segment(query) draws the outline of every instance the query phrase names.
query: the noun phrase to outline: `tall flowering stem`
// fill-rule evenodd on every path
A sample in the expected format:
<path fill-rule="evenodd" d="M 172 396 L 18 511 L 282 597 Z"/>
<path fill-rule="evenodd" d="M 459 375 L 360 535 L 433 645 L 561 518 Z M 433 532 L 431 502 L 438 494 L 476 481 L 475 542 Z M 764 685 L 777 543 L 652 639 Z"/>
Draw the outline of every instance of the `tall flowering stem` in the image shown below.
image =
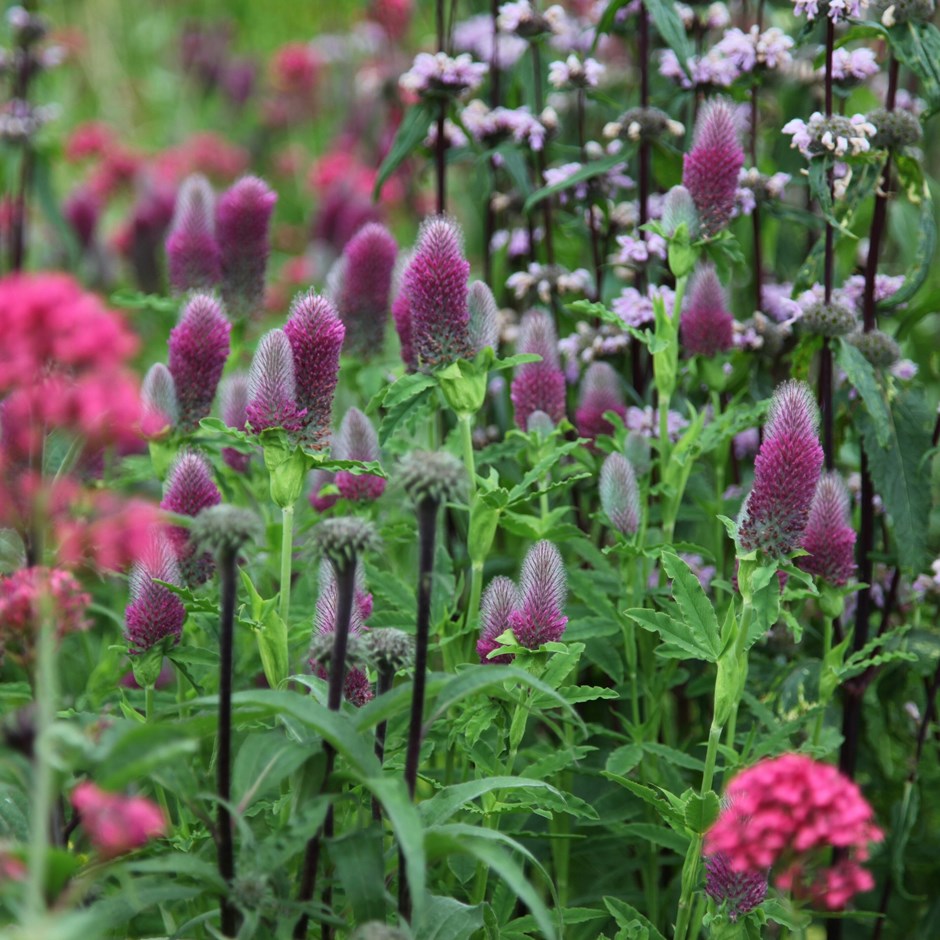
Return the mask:
<path fill-rule="evenodd" d="M 537 114 L 541 114 L 544 108 L 542 71 L 539 38 L 534 38 L 530 44 L 533 72 L 535 103 L 535 110 Z M 544 240 L 546 252 L 546 261 L 549 266 L 555 266 L 555 256 L 553 238 L 553 225 L 552 198 L 548 197 L 542 201 L 544 232 Z M 539 184 L 544 180 L 547 162 L 545 145 L 536 151 L 536 162 Z M 533 246 L 534 252 L 534 239 L 531 239 Z"/>
<path fill-rule="evenodd" d="M 819 370 L 819 398 L 821 415 L 823 446 L 827 470 L 832 470 L 834 465 L 833 417 L 833 368 L 832 353 L 828 336 L 824 337 Z M 831 117 L 833 106 L 833 59 L 835 39 L 834 19 L 830 16 L 826 16 L 825 78 L 824 80 L 825 112 L 827 118 Z M 834 230 L 828 219 L 825 224 L 824 267 L 824 301 L 827 305 L 831 302 L 833 286 L 834 250 Z M 833 170 L 830 165 L 827 175 L 827 185 L 831 196 L 833 189 Z"/>
<path fill-rule="evenodd" d="M 649 52 L 649 16 L 644 2 L 641 0 L 637 14 L 637 55 L 640 74 L 640 109 L 649 108 L 649 73 L 650 69 Z M 643 226 L 649 221 L 648 208 L 650 177 L 650 143 L 644 134 L 639 142 L 638 161 L 638 230 L 643 231 Z M 635 340 L 630 344 L 631 352 L 631 369 L 633 385 L 637 395 L 642 396 L 645 389 L 646 379 L 643 346 Z M 641 294 L 645 294 L 646 286 L 646 267 L 642 264 L 637 270 L 635 287 Z"/>

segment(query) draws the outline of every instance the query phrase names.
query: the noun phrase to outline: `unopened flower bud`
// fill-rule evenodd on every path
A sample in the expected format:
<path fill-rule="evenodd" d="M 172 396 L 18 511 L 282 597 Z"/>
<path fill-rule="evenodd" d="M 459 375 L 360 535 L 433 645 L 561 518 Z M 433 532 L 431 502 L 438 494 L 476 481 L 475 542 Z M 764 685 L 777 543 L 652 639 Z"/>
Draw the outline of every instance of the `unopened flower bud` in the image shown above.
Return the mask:
<path fill-rule="evenodd" d="M 196 517 L 191 529 L 191 536 L 195 544 L 222 559 L 236 556 L 239 550 L 247 543 L 260 540 L 263 535 L 263 526 L 258 516 L 250 510 L 225 504 L 220 504 L 204 510 Z"/>
<path fill-rule="evenodd" d="M 381 546 L 381 542 L 374 525 L 369 521 L 358 517 L 344 516 L 323 521 L 315 530 L 314 537 L 319 552 L 322 557 L 332 562 L 336 569 L 343 570 L 349 567 L 359 557 L 368 552 L 378 551 Z"/>
<path fill-rule="evenodd" d="M 460 499 L 464 496 L 466 488 L 466 471 L 462 463 L 453 455 L 446 451 L 412 452 L 399 462 L 397 474 L 406 492 L 416 505 L 428 501 L 439 504 Z"/>
<path fill-rule="evenodd" d="M 899 345 L 891 336 L 881 330 L 872 330 L 868 332 L 857 332 L 847 336 L 847 341 L 856 347 L 869 362 L 876 368 L 886 369 L 893 365 L 900 358 L 901 352 Z"/>

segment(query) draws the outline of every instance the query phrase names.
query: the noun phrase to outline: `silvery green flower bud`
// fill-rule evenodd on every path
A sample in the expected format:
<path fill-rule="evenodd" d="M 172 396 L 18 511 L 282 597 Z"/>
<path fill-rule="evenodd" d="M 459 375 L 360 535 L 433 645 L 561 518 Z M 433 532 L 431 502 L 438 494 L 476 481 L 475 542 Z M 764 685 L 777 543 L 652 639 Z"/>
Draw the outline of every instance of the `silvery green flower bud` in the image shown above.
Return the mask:
<path fill-rule="evenodd" d="M 879 330 L 873 330 L 869 332 L 856 332 L 847 337 L 848 342 L 855 346 L 872 365 L 877 368 L 887 368 L 894 364 L 900 357 L 901 352 L 898 344 L 891 336 Z"/>
<path fill-rule="evenodd" d="M 316 529 L 314 535 L 320 554 L 334 564 L 338 570 L 345 568 L 354 562 L 356 558 L 369 551 L 377 551 L 381 545 L 381 541 L 372 523 L 367 520 L 351 516 L 345 516 L 324 521 Z"/>
<path fill-rule="evenodd" d="M 235 555 L 244 544 L 262 539 L 263 531 L 261 521 L 256 514 L 246 509 L 224 504 L 220 504 L 204 509 L 196 516 L 191 528 L 191 539 L 193 544 L 220 557 Z"/>
<path fill-rule="evenodd" d="M 372 663 L 378 671 L 394 673 L 408 668 L 414 663 L 415 641 L 413 636 L 395 628 L 370 629 L 362 636 L 371 658 Z"/>
<path fill-rule="evenodd" d="M 411 452 L 399 464 L 398 473 L 405 490 L 416 504 L 426 501 L 441 503 L 458 499 L 464 495 L 466 486 L 466 473 L 463 464 L 453 455 L 445 451 L 434 452 Z"/>
<path fill-rule="evenodd" d="M 857 316 L 854 310 L 847 305 L 837 301 L 831 301 L 827 303 L 821 301 L 812 304 L 806 308 L 800 321 L 805 331 L 818 335 L 829 337 L 841 336 L 851 333 L 858 325 Z"/>

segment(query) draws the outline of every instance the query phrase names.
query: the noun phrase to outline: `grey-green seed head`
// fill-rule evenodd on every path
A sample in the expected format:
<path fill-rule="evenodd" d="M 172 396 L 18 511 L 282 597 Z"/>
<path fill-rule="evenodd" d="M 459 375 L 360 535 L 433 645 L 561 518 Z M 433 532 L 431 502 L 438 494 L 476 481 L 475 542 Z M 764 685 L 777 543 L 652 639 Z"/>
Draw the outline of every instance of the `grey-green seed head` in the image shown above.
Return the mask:
<path fill-rule="evenodd" d="M 880 149 L 898 150 L 918 144 L 921 140 L 923 135 L 922 129 L 919 119 L 913 114 L 905 110 L 889 110 L 880 108 L 871 112 L 868 116 L 868 120 L 877 127 L 877 132 L 872 142 L 873 146 Z"/>
<path fill-rule="evenodd" d="M 410 667 L 413 663 L 415 643 L 414 637 L 400 630 L 392 628 L 370 629 L 363 637 L 370 654 L 372 662 L 379 671 L 396 672 Z"/>
<path fill-rule="evenodd" d="M 812 304 L 806 308 L 800 321 L 803 327 L 807 332 L 822 336 L 831 337 L 846 335 L 852 332 L 858 325 L 857 315 L 851 307 L 837 301 L 830 301 L 829 303 L 819 302 Z"/>
<path fill-rule="evenodd" d="M 398 475 L 405 490 L 416 504 L 426 501 L 442 503 L 459 499 L 464 495 L 466 488 L 466 474 L 463 464 L 453 455 L 445 451 L 434 452 L 412 452 L 402 459 L 398 467 Z"/>
<path fill-rule="evenodd" d="M 263 535 L 263 526 L 258 516 L 250 510 L 225 504 L 207 507 L 196 516 L 191 529 L 191 537 L 194 545 L 217 556 L 235 555 L 247 543 L 259 541 Z"/>
<path fill-rule="evenodd" d="M 875 368 L 888 368 L 900 358 L 901 353 L 899 345 L 891 336 L 879 330 L 873 330 L 869 332 L 860 332 L 854 333 L 848 337 L 848 342 L 852 343 Z"/>
<path fill-rule="evenodd" d="M 354 563 L 356 559 L 367 552 L 376 551 L 381 547 L 381 541 L 371 521 L 352 516 L 345 516 L 327 520 L 321 523 L 315 531 L 314 536 L 317 547 L 321 556 L 331 561 L 337 568 L 341 569 Z"/>

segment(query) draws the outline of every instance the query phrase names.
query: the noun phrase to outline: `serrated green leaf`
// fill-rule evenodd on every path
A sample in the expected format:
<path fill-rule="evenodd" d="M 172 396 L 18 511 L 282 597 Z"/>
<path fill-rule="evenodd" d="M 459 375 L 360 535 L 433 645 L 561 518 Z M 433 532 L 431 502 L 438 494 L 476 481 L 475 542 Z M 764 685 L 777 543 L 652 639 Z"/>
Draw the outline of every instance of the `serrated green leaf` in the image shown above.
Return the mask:
<path fill-rule="evenodd" d="M 671 579 L 673 595 L 698 646 L 709 653 L 708 661 L 715 662 L 720 654 L 721 648 L 717 618 L 712 605 L 708 599 L 699 581 L 687 563 L 671 552 L 662 552 L 662 563 L 667 576 Z"/>
<path fill-rule="evenodd" d="M 675 52 L 682 70 L 688 74 L 688 61 L 694 53 L 685 28 L 677 12 L 674 4 L 663 0 L 644 0 L 647 10 L 664 42 Z"/>
<path fill-rule="evenodd" d="M 886 401 L 873 368 L 857 348 L 841 337 L 836 350 L 836 359 L 851 383 L 861 396 L 870 417 L 878 444 L 883 447 L 888 446 L 890 434 L 890 417 Z"/>
<path fill-rule="evenodd" d="M 686 825 L 695 833 L 702 835 L 708 830 L 717 818 L 720 810 L 720 801 L 718 795 L 713 791 L 709 791 L 703 795 L 693 794 L 688 799 L 685 809 L 685 817 Z"/>
<path fill-rule="evenodd" d="M 659 634 L 663 642 L 656 650 L 657 654 L 666 658 L 689 659 L 696 659 L 714 663 L 718 659 L 711 646 L 700 639 L 685 622 L 677 620 L 664 613 L 638 608 L 624 610 L 625 615 L 640 625 L 643 629 Z"/>
<path fill-rule="evenodd" d="M 608 910 L 620 928 L 629 929 L 635 925 L 639 925 L 646 929 L 649 940 L 666 940 L 651 921 L 628 903 L 617 898 L 609 897 L 604 897 L 603 901 Z"/>

